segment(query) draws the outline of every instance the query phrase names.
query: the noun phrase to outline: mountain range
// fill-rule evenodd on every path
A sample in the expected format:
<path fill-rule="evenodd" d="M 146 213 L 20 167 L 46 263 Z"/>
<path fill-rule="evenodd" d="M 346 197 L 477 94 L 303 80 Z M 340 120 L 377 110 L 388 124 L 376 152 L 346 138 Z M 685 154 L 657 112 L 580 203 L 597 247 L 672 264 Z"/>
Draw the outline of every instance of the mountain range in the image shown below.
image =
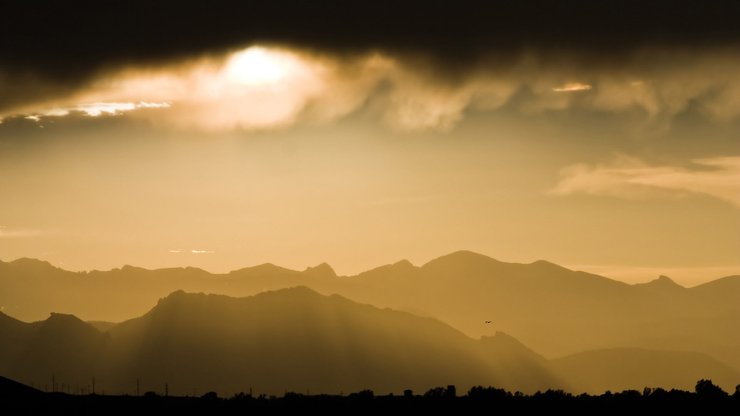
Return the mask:
<path fill-rule="evenodd" d="M 72 320 L 61 312 L 96 322 L 84 323 L 89 352 L 105 343 L 105 354 L 113 354 L 110 362 L 129 362 L 128 341 L 110 342 L 129 328 L 141 328 L 163 304 L 149 310 L 162 297 L 166 304 L 182 290 L 245 297 L 267 291 L 302 286 L 326 295 L 341 294 L 343 301 L 394 309 L 394 317 L 411 316 L 441 325 L 456 334 L 438 343 L 466 345 L 464 357 L 480 357 L 478 345 L 512 342 L 530 353 L 511 374 L 526 374 L 520 368 L 540 369 L 539 375 L 509 380 L 492 380 L 522 389 L 551 386 L 590 390 L 611 386 L 613 390 L 652 379 L 636 370 L 653 371 L 645 362 L 655 363 L 656 375 L 660 357 L 666 357 L 664 367 L 702 378 L 701 369 L 720 376 L 727 387 L 733 387 L 733 377 L 740 365 L 740 301 L 740 276 L 732 276 L 687 289 L 663 276 L 647 284 L 630 285 L 596 275 L 570 270 L 542 260 L 529 264 L 506 263 L 475 253 L 463 251 L 444 256 L 418 267 L 406 261 L 380 267 L 354 276 L 337 276 L 326 263 L 300 272 L 266 264 L 219 275 L 193 268 L 150 270 L 127 266 L 109 271 L 68 272 L 37 260 L 23 259 L 0 264 L 0 304 L 6 314 L 27 321 L 42 319 L 51 311 L 60 312 L 41 322 L 26 324 L 4 315 L 0 324 L 20 328 L 12 336 L 38 332 L 51 321 Z M 245 321 L 245 316 L 214 317 L 222 322 L 239 322 L 246 328 L 262 325 L 262 320 Z M 683 379 L 679 373 L 661 380 L 677 387 L 691 387 L 696 379 Z M 480 379 L 478 372 L 464 372 L 467 378 L 448 376 L 464 385 Z M 501 375 L 503 362 L 482 364 L 471 358 L 470 368 L 489 368 L 497 364 Z M 314 316 L 323 332 L 334 333 L 324 327 L 329 315 Z M 620 370 L 635 368 L 617 377 L 619 366 L 608 367 L 621 360 L 626 363 Z M 369 336 L 362 331 L 338 343 Z M 581 372 L 585 369 L 602 368 L 601 374 L 614 374 L 600 378 L 599 371 Z M 181 319 L 187 322 L 196 320 L 185 312 Z M 527 347 L 543 355 L 538 361 Z M 264 318 L 266 327 L 279 324 Z M 503 356 L 519 349 L 506 350 L 497 355 Z M 400 386 L 381 385 L 377 387 L 392 389 Z M 294 323 L 285 316 L 284 326 Z M 101 342 L 95 334 L 111 340 Z M 329 382 L 316 388 L 331 388 Z M 408 387 L 419 386 L 409 381 Z"/>
<path fill-rule="evenodd" d="M 550 389 L 593 392 L 641 387 L 645 381 L 659 386 L 689 389 L 698 378 L 710 377 L 725 388 L 740 379 L 740 373 L 702 354 L 623 349 L 585 352 L 556 360 L 547 360 L 503 332 L 476 340 L 437 320 L 354 302 L 338 295 L 324 296 L 304 287 L 265 292 L 247 298 L 173 292 L 144 315 L 112 326 L 104 332 L 73 316 L 55 313 L 45 320 L 28 324 L 0 313 L 0 337 L 8 342 L 0 344 L 0 374 L 30 385 L 56 391 L 91 391 L 115 393 L 136 394 L 136 390 L 183 395 L 213 390 L 225 395 L 248 391 L 258 394 L 280 394 L 287 391 L 337 393 L 369 389 L 379 392 L 423 391 L 436 386 L 454 384 L 463 391 L 475 385 L 490 385 L 527 392 Z"/>
<path fill-rule="evenodd" d="M 436 320 L 353 302 L 337 295 L 325 296 L 303 287 L 265 292 L 251 297 L 233 298 L 221 295 L 189 294 L 179 290 L 162 299 L 145 315 L 116 325 L 103 332 L 71 315 L 53 314 L 43 322 L 25 323 L 0 314 L 0 337 L 5 340 L 0 349 L 0 372 L 6 376 L 36 387 L 55 379 L 56 387 L 89 386 L 96 377 L 98 391 L 133 393 L 137 378 L 141 389 L 162 391 L 165 384 L 171 394 L 189 394 L 206 389 L 228 394 L 250 390 L 261 393 L 277 394 L 285 391 L 338 393 L 371 389 L 377 392 L 400 392 L 408 388 L 422 391 L 440 385 L 455 384 L 461 387 L 491 384 L 524 391 L 566 386 L 549 368 L 546 360 L 503 333 L 477 341 Z"/>

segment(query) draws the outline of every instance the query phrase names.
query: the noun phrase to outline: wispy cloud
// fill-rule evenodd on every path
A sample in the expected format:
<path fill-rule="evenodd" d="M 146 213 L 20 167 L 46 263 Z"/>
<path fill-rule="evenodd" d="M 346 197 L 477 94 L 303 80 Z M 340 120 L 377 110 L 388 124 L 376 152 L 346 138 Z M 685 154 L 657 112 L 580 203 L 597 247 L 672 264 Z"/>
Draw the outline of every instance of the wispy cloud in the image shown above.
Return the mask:
<path fill-rule="evenodd" d="M 177 249 L 172 249 L 167 251 L 170 253 L 175 254 L 189 253 L 190 254 L 213 254 L 216 252 L 212 250 L 194 249 L 189 250 Z"/>
<path fill-rule="evenodd" d="M 7 227 L 9 226 L 0 225 L 0 238 L 18 238 L 33 237 L 42 234 L 41 230 L 29 229 L 22 229 Z"/>
<path fill-rule="evenodd" d="M 80 114 L 91 117 L 98 117 L 104 115 L 113 116 L 139 109 L 154 108 L 170 108 L 169 102 L 141 102 L 102 102 L 86 103 L 64 107 L 53 107 L 19 115 L 29 120 L 40 122 L 44 119 L 50 117 L 63 117 L 72 114 Z"/>
<path fill-rule="evenodd" d="M 567 83 L 557 87 L 552 88 L 553 91 L 558 92 L 570 92 L 587 91 L 592 89 L 592 85 L 576 82 L 570 82 L 572 83 Z"/>
<path fill-rule="evenodd" d="M 604 195 L 627 198 L 646 197 L 663 194 L 676 195 L 691 193 L 707 195 L 723 200 L 740 208 L 740 157 L 719 157 L 693 160 L 691 166 L 651 166 L 637 159 L 625 157 L 621 157 L 609 164 L 603 165 L 595 165 L 581 164 L 569 166 L 562 171 L 560 181 L 550 192 L 556 195 L 567 195 L 581 193 L 596 195 Z"/>

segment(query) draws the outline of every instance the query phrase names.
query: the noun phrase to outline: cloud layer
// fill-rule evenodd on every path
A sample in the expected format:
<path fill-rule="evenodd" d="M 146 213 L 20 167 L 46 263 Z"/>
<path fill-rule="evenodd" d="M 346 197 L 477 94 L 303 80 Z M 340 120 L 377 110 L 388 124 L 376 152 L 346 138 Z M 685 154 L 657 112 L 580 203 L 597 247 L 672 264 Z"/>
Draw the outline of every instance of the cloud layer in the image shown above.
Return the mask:
<path fill-rule="evenodd" d="M 400 106 L 400 112 L 391 118 L 403 125 L 451 126 L 471 101 L 500 102 L 486 96 L 486 85 L 471 85 L 467 80 L 483 71 L 508 90 L 524 83 L 537 95 L 557 89 L 574 90 L 567 85 L 592 85 L 589 96 L 594 106 L 618 109 L 637 105 L 656 115 L 666 106 L 683 106 L 682 95 L 720 94 L 706 110 L 722 114 L 725 100 L 738 100 L 737 89 L 723 93 L 715 88 L 722 80 L 694 78 L 687 84 L 657 85 L 661 71 L 673 71 L 679 79 L 696 66 L 676 56 L 700 57 L 722 49 L 735 57 L 740 40 L 740 3 L 721 0 L 703 4 L 681 0 L 598 2 L 583 0 L 556 2 L 544 0 L 431 2 L 420 0 L 349 3 L 333 0 L 288 0 L 240 2 L 213 0 L 207 6 L 164 0 L 156 2 L 137 0 L 104 2 L 89 0 L 37 3 L 18 0 L 4 2 L 0 25 L 0 114 L 16 113 L 22 108 L 62 100 L 101 85 L 101 80 L 119 77 L 125 68 L 146 71 L 223 55 L 257 44 L 307 51 L 316 56 L 333 56 L 346 62 L 360 62 L 374 54 L 399 62 L 411 62 L 406 72 L 418 73 L 433 67 L 434 78 L 447 86 L 419 91 L 418 85 L 398 93 L 391 102 Z M 531 107 L 538 109 L 564 108 L 575 97 L 543 97 Z M 329 94 L 340 93 L 349 104 L 363 101 L 335 88 Z M 125 102 L 160 102 L 140 96 Z M 532 72 L 554 76 L 543 80 L 532 79 Z M 341 114 L 346 108 L 334 103 L 331 113 Z M 709 72 L 727 69 L 710 61 Z M 292 105 L 302 108 L 304 101 L 298 98 Z M 96 101 L 74 101 L 75 106 Z M 211 117 L 217 118 L 222 112 L 214 111 Z M 429 97 L 437 103 L 426 106 Z M 108 98 L 101 102 L 119 102 Z"/>
<path fill-rule="evenodd" d="M 638 112 L 646 122 L 665 124 L 677 115 L 691 111 L 718 122 L 734 121 L 740 114 L 740 59 L 728 51 L 710 51 L 693 56 L 644 51 L 613 68 L 590 68 L 577 65 L 556 65 L 536 55 L 523 55 L 504 69 L 492 61 L 484 62 L 454 80 L 438 73 L 430 62 L 423 59 L 401 58 L 376 52 L 348 57 L 321 55 L 303 50 L 256 46 L 223 55 L 207 57 L 182 63 L 147 67 L 128 67 L 99 76 L 84 86 L 0 111 L 0 118 L 24 117 L 38 121 L 43 118 L 81 114 L 89 116 L 114 115 L 130 112 L 159 123 L 180 128 L 209 130 L 280 128 L 298 122 L 320 123 L 333 121 L 361 109 L 373 112 L 392 127 L 404 130 L 449 130 L 464 118 L 467 111 L 494 111 L 503 107 L 528 114 L 579 109 L 612 113 Z"/>
<path fill-rule="evenodd" d="M 722 157 L 692 160 L 692 165 L 687 167 L 675 166 L 651 166 L 636 159 L 622 157 L 610 164 L 602 165 L 593 165 L 581 164 L 571 166 L 563 170 L 561 180 L 550 192 L 556 195 L 568 195 L 581 193 L 595 195 L 601 195 L 625 198 L 642 198 L 660 195 L 674 197 L 689 194 L 701 194 L 721 199 L 740 208 L 740 157 Z"/>

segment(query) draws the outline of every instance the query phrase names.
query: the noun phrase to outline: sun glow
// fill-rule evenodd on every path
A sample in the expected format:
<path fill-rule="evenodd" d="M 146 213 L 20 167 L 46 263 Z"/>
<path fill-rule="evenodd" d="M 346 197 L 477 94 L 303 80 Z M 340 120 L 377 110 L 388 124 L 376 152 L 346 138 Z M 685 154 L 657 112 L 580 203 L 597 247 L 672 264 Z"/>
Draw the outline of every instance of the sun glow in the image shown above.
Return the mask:
<path fill-rule="evenodd" d="M 240 84 L 256 86 L 261 85 L 269 85 L 278 83 L 300 68 L 300 62 L 292 55 L 278 51 L 268 49 L 261 47 L 251 47 L 243 51 L 234 54 L 227 64 L 226 73 L 229 80 Z"/>

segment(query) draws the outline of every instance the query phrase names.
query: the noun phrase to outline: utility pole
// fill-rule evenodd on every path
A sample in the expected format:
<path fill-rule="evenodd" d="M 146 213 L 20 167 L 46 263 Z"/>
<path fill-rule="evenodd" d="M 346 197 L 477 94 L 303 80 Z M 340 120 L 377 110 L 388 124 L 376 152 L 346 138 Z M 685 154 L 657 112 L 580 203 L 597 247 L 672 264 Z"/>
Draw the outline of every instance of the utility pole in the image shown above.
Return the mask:
<path fill-rule="evenodd" d="M 168 385 L 169 384 L 165 383 L 165 397 L 168 397 Z"/>
<path fill-rule="evenodd" d="M 95 378 L 93 375 L 92 382 L 92 393 L 94 396 L 95 392 Z"/>

